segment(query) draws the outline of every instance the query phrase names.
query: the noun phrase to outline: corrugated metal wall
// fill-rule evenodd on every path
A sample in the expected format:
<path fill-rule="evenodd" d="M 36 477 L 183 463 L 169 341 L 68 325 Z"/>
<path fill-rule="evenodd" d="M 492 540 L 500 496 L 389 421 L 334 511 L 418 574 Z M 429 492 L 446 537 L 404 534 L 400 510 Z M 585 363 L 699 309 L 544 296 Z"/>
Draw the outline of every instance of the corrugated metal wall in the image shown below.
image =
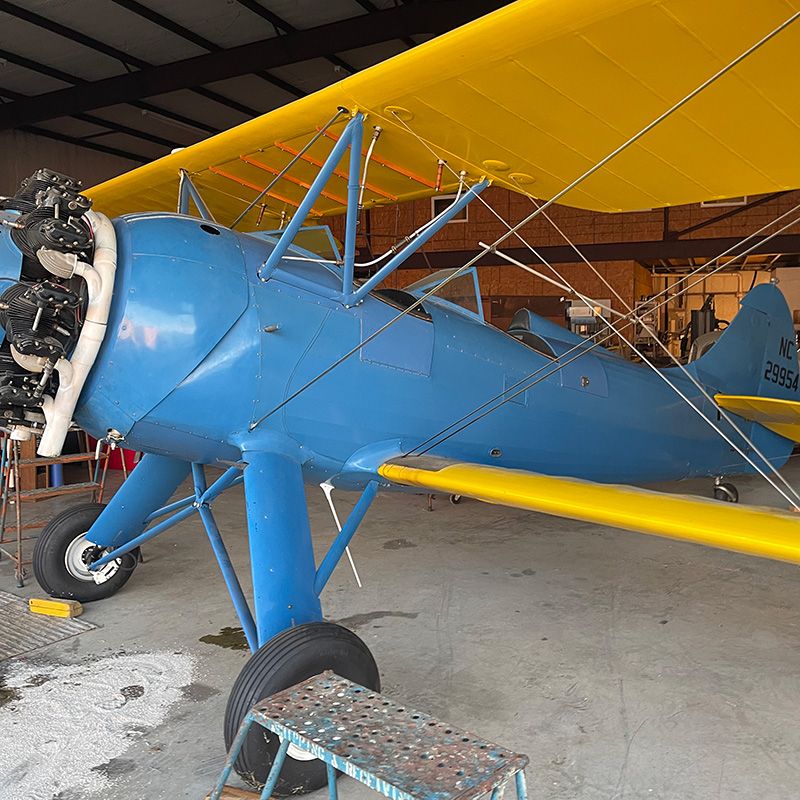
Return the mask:
<path fill-rule="evenodd" d="M 0 195 L 13 194 L 22 179 L 41 167 L 47 167 L 80 179 L 88 187 L 140 165 L 132 161 L 19 131 L 0 132 Z"/>

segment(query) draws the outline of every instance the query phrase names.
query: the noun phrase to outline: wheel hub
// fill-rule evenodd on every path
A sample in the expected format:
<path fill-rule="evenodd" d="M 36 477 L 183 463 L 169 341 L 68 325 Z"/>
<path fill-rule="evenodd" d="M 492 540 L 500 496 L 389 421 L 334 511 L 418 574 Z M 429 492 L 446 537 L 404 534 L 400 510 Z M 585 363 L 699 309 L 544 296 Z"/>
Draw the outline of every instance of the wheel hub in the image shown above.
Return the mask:
<path fill-rule="evenodd" d="M 311 752 L 304 750 L 292 743 L 290 743 L 287 749 L 287 754 L 289 757 L 299 761 L 313 761 L 316 757 Z"/>
<path fill-rule="evenodd" d="M 90 570 L 90 565 L 104 555 L 106 551 L 88 540 L 85 533 L 76 537 L 68 546 L 65 553 L 65 565 L 68 573 L 73 577 L 79 580 L 100 584 L 104 583 L 114 576 L 119 570 L 121 565 L 121 559 L 116 559 L 97 570 Z"/>

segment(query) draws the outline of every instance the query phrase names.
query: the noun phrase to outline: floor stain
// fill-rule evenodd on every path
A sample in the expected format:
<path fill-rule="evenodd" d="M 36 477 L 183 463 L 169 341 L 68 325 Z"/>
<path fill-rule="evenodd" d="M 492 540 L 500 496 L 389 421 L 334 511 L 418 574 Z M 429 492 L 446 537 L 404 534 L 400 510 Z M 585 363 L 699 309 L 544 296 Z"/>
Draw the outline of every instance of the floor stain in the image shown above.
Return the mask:
<path fill-rule="evenodd" d="M 387 611 L 376 611 L 367 613 L 354 615 L 337 620 L 337 624 L 350 628 L 358 628 L 376 620 L 388 617 L 392 617 L 408 619 L 416 619 L 419 613 Z"/>
<path fill-rule="evenodd" d="M 220 693 L 219 689 L 200 683 L 193 683 L 181 688 L 181 692 L 187 700 L 194 702 L 202 702 Z"/>
<path fill-rule="evenodd" d="M 65 791 L 61 791 L 57 794 L 53 796 L 52 800 L 81 800 L 80 796 L 71 790 L 67 790 Z"/>
<path fill-rule="evenodd" d="M 19 693 L 12 689 L 6 687 L 1 677 L 0 680 L 0 709 L 7 704 L 20 699 Z"/>
<path fill-rule="evenodd" d="M 384 542 L 383 547 L 384 549 L 395 550 L 418 547 L 415 543 L 405 538 L 398 538 Z"/>
<path fill-rule="evenodd" d="M 221 629 L 218 634 L 208 634 L 200 637 L 199 641 L 204 643 L 235 650 L 245 650 L 249 649 L 242 627 L 232 627 L 226 626 Z"/>
<path fill-rule="evenodd" d="M 94 771 L 99 772 L 111 778 L 126 774 L 135 770 L 137 763 L 133 759 L 121 758 L 113 758 L 109 761 L 91 768 Z"/>

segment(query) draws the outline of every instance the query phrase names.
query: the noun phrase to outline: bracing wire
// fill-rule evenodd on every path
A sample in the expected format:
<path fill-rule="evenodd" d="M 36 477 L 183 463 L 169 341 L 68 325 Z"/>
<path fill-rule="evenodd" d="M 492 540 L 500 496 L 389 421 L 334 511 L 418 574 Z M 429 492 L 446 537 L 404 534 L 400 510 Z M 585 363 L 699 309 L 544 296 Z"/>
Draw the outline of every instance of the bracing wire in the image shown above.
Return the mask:
<path fill-rule="evenodd" d="M 420 306 L 427 299 L 464 273 L 522 227 L 578 186 L 658 125 L 723 76 L 800 17 L 800 11 L 790 17 L 740 54 L 690 92 L 580 175 L 524 219 L 512 227 L 489 247 L 485 247 L 463 265 L 386 323 L 274 407 L 249 425 L 249 431 L 253 429 L 308 389 L 398 321 Z M 393 112 L 395 119 L 404 127 L 411 132 L 406 122 Z"/>
<path fill-rule="evenodd" d="M 471 416 L 479 412 L 500 398 L 505 398 L 503 403 L 513 399 L 541 381 L 536 381 L 530 384 L 525 383 L 545 369 L 549 364 L 535 370 L 491 398 L 481 405 L 473 409 L 414 447 L 407 451 L 402 455 L 407 456 L 415 454 L 421 455 L 427 452 L 467 426 L 463 427 L 432 445 L 421 452 L 417 453 L 422 448 L 432 442 L 452 428 L 467 420 Z M 588 340 L 577 344 L 557 357 L 554 361 L 561 363 L 542 377 L 547 378 L 592 350 L 615 338 L 615 334 L 608 334 L 588 346 Z M 750 248 L 734 257 L 730 261 L 708 274 L 713 274 L 734 261 L 744 257 L 752 250 L 761 246 L 766 239 L 759 241 Z M 653 310 L 659 310 L 682 293 L 678 292 L 659 303 Z M 800 223 L 800 215 L 798 217 L 775 233 L 774 236 L 790 226 Z M 561 360 L 577 351 L 582 351 L 576 356 L 566 361 Z M 629 328 L 634 324 L 633 320 L 627 320 L 622 329 Z M 519 391 L 511 395 L 507 394 L 523 384 L 527 384 Z M 775 223 L 771 221 L 761 228 L 759 232 Z M 799 203 L 793 210 L 800 209 Z M 784 218 L 787 214 L 783 214 L 778 219 Z M 710 263 L 721 257 L 717 256 Z M 742 241 L 745 241 L 753 236 L 752 235 Z M 683 290 L 687 290 L 690 286 Z"/>
<path fill-rule="evenodd" d="M 630 318 L 636 324 L 640 325 L 688 380 L 692 383 L 708 402 L 715 406 L 720 415 L 742 439 L 746 446 L 754 452 L 795 497 L 800 502 L 800 495 L 779 472 L 741 428 L 726 410 L 716 405 L 706 388 L 675 356 L 672 352 L 608 281 L 585 256 L 580 249 L 546 213 L 543 215 L 579 257 L 614 295 L 627 311 L 627 315 L 619 314 L 624 318 Z M 672 380 L 654 365 L 651 360 L 643 355 L 627 337 L 620 335 L 621 340 L 625 342 L 642 360 L 653 371 L 677 393 L 682 394 Z M 699 409 L 696 410 L 730 445 L 734 446 L 719 426 Z M 570 290 L 579 295 L 571 284 L 551 265 L 547 264 L 553 273 L 567 284 Z M 737 451 L 755 468 L 755 463 L 737 446 Z M 601 321 L 616 332 L 615 326 L 609 324 L 605 318 L 600 317 Z M 517 234 L 531 251 L 536 252 L 522 237 Z M 793 505 L 800 510 L 799 506 L 793 500 Z M 532 202 L 537 205 L 535 199 L 531 198 Z"/>
<path fill-rule="evenodd" d="M 269 192 L 272 188 L 310 148 L 315 142 L 319 140 L 336 121 L 342 116 L 348 113 L 347 109 L 340 107 L 337 111 L 323 127 L 319 129 L 316 133 L 291 160 L 247 206 L 231 224 L 229 229 L 234 229 L 247 215 Z"/>
<path fill-rule="evenodd" d="M 796 509 L 800 510 L 800 495 L 739 427 L 724 409 L 719 409 L 720 414 L 731 427 L 752 450 L 795 498 L 794 500 L 786 494 L 742 448 L 732 441 L 723 430 L 689 399 L 672 380 L 647 359 L 621 332 L 622 328 L 618 329 L 601 316 L 601 320 L 612 332 L 609 337 L 615 335 L 629 346 L 634 353 L 650 368 L 674 391 L 755 470 L 783 497 Z M 627 303 L 570 239 L 544 211 L 547 204 L 539 205 L 534 198 L 525 192 L 537 208 L 576 253 L 580 257 L 612 292 L 628 311 L 628 314 L 614 313 L 628 321 L 624 327 L 634 324 L 640 324 L 657 343 L 664 349 L 668 356 L 689 380 L 711 404 L 715 404 L 703 385 L 686 369 Z M 577 296 L 589 305 L 597 305 L 597 302 L 579 293 L 551 264 L 547 262 L 519 232 L 519 225 L 513 227 L 495 211 L 485 199 L 479 197 L 482 203 L 509 229 L 505 237 L 513 234 L 544 264 L 562 281 L 562 288 Z M 513 398 L 507 397 L 498 405 L 450 433 L 438 442 L 429 445 L 419 455 L 423 454 L 444 441 L 503 405 Z M 416 451 L 452 427 L 492 402 L 490 400 L 433 436 L 406 453 L 407 455 Z M 491 246 L 498 255 L 519 267 L 547 280 L 547 277 L 497 250 L 495 246 Z M 759 247 L 766 241 L 797 222 L 795 219 L 751 248 Z M 405 127 L 433 153 L 432 149 L 404 122 Z M 739 243 L 714 259 L 718 262 L 723 256 L 743 243 Z M 788 215 L 790 211 L 782 214 L 779 218 L 761 229 L 763 230 Z M 699 280 L 681 290 L 686 291 Z M 677 293 L 666 301 L 672 300 L 681 293 Z M 746 252 L 736 256 L 734 260 L 744 256 Z M 728 265 L 717 266 L 716 271 Z M 506 395 L 506 389 L 500 396 Z M 703 279 L 709 277 L 707 272 Z M 519 391 L 511 397 L 518 396 Z"/>
<path fill-rule="evenodd" d="M 503 397 L 542 371 L 546 367 L 542 367 L 524 377 L 481 405 L 475 408 L 425 440 L 413 448 L 405 452 L 404 456 L 412 455 L 417 451 L 446 432 L 451 428 L 463 422 L 474 414 L 482 410 L 493 402 Z M 587 347 L 588 340 L 575 345 L 553 360 L 559 361 L 579 350 L 581 351 L 577 357 L 563 363 L 547 374 L 546 377 L 557 372 L 563 367 L 597 347 L 615 338 L 615 334 L 607 334 L 606 336 L 596 341 L 592 345 Z M 774 236 L 786 229 L 800 222 L 800 215 L 768 237 L 760 240 L 743 252 L 735 256 L 729 261 L 709 273 L 705 277 L 709 277 L 739 259 L 744 257 Z M 698 281 L 660 302 L 653 310 L 656 311 L 662 308 L 693 286 L 702 281 Z M 621 329 L 626 329 L 634 325 L 634 321 L 628 319 Z M 789 212 L 800 210 L 800 203 L 787 213 L 781 215 L 778 219 L 784 218 Z M 775 220 L 763 226 L 756 233 L 760 232 L 774 224 Z M 722 257 L 721 254 L 707 263 L 712 263 Z M 512 399 L 522 392 L 517 392 L 506 399 Z M 520 391 L 525 391 L 536 383 L 530 384 Z M 742 242 L 752 238 L 754 233 L 742 240 Z M 653 297 L 663 296 L 665 292 L 661 292 Z M 680 281 L 668 288 L 672 290 Z M 427 448 L 424 452 L 428 452 L 432 448 Z M 432 446 L 438 446 L 442 442 L 438 443 Z"/>
<path fill-rule="evenodd" d="M 599 319 L 620 339 L 626 343 L 637 356 L 719 435 L 777 492 L 795 508 L 800 510 L 800 495 L 788 482 L 771 461 L 766 458 L 723 409 L 719 409 L 721 415 L 732 428 L 795 498 L 793 499 L 736 443 L 711 419 L 687 397 L 673 381 L 638 350 L 632 342 L 622 335 L 621 330 L 600 315 Z M 597 306 L 598 302 L 577 291 L 551 264 L 547 262 L 517 230 L 516 235 L 535 257 L 550 269 L 562 283 L 561 288 L 575 295 L 590 306 Z M 609 308 L 614 314 L 628 320 L 628 324 L 638 323 L 647 329 L 649 334 L 656 338 L 654 333 L 641 320 L 595 268 L 579 251 L 580 256 L 595 272 L 629 310 L 628 316 Z M 664 348 L 675 363 L 690 381 L 710 403 L 715 404 L 703 385 L 678 361 L 660 340 L 656 339 Z M 428 446 L 423 452 L 427 452 L 435 446 L 439 446 L 444 441 L 503 405 L 511 398 L 506 398 L 493 408 L 449 434 L 435 445 Z M 547 280 L 547 277 L 498 250 L 499 256 L 521 268 Z M 483 204 L 507 227 L 512 227 L 481 197 Z M 571 246 L 577 250 L 577 246 L 570 242 Z M 761 241 L 754 247 L 762 245 Z"/>

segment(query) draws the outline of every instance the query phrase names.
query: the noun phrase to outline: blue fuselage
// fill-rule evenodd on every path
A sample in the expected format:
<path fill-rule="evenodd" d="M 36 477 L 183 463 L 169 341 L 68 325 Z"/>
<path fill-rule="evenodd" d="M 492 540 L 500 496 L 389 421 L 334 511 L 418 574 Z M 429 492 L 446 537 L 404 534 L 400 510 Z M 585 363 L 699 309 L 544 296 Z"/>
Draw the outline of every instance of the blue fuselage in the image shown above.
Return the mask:
<path fill-rule="evenodd" d="M 347 471 L 343 485 L 360 483 L 345 466 L 358 453 L 391 456 L 412 448 L 531 373 L 553 372 L 550 359 L 469 313 L 434 298 L 425 302 L 425 315 L 408 314 L 251 431 L 251 425 L 401 311 L 396 305 L 373 293 L 356 307 L 346 308 L 337 297 L 342 283 L 335 269 L 303 261 L 287 261 L 265 282 L 258 277 L 259 268 L 273 247 L 272 240 L 239 233 L 189 217 L 149 213 L 117 219 L 118 270 L 108 333 L 77 408 L 76 421 L 96 436 L 112 428 L 124 435 L 127 447 L 205 463 L 238 461 L 248 440 L 302 448 L 305 480 L 319 482 Z M 741 458 L 655 371 L 596 348 L 434 448 L 433 455 L 608 482 L 642 482 L 745 471 Z M 778 462 L 788 454 L 786 441 L 759 428 L 760 444 Z M 677 370 L 669 370 L 670 379 L 701 408 L 707 404 L 696 387 Z"/>

